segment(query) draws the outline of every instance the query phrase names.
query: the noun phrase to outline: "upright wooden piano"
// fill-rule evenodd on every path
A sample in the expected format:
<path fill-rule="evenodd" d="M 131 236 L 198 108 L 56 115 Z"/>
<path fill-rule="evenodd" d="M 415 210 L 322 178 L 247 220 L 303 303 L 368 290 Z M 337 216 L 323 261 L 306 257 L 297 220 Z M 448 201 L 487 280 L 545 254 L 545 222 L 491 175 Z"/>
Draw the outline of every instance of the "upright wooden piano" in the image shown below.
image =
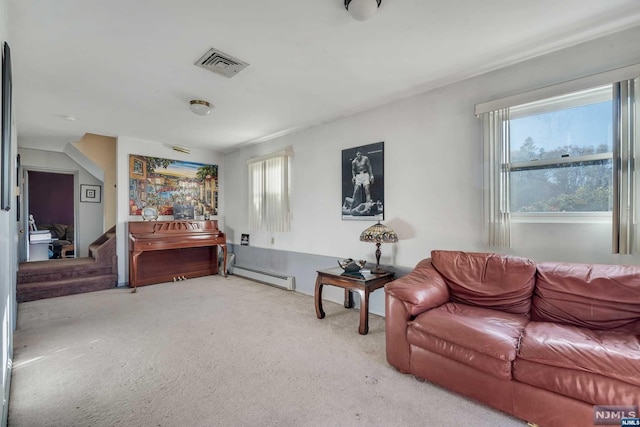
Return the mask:
<path fill-rule="evenodd" d="M 129 286 L 134 288 L 135 293 L 137 286 L 153 284 L 209 275 L 218 274 L 218 260 L 217 247 L 221 247 L 223 251 L 223 272 L 226 276 L 227 251 L 225 234 L 219 230 L 216 220 L 184 220 L 182 221 L 152 221 L 148 222 L 132 221 L 128 222 L 129 240 Z"/>

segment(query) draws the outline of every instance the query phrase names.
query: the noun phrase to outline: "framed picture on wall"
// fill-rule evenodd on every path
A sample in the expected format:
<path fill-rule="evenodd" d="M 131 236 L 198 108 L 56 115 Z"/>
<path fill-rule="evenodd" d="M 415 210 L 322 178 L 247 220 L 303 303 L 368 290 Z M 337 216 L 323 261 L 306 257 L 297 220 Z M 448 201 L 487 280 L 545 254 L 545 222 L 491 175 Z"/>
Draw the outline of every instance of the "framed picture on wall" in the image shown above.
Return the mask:
<path fill-rule="evenodd" d="M 81 188 L 80 201 L 84 202 L 101 203 L 101 185 L 91 185 L 81 184 Z"/>
<path fill-rule="evenodd" d="M 189 210 L 190 217 L 218 215 L 218 166 L 214 165 L 131 154 L 129 154 L 129 203 L 130 215 L 141 215 L 144 207 L 151 206 L 156 208 L 160 216 L 172 215 L 176 219 L 189 219 L 184 216 L 185 208 Z"/>
<path fill-rule="evenodd" d="M 384 142 L 376 143 L 342 150 L 342 220 L 384 220 Z"/>

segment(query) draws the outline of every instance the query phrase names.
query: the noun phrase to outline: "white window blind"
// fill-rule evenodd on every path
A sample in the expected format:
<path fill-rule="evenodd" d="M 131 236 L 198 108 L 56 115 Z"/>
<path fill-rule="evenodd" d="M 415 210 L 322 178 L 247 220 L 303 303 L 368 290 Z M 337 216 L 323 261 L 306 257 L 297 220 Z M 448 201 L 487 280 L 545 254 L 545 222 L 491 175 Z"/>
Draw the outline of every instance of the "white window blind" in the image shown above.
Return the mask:
<path fill-rule="evenodd" d="M 612 247 L 612 252 L 618 254 L 630 254 L 634 252 L 635 195 L 635 165 L 636 124 L 640 121 L 638 117 L 639 112 L 636 107 L 636 94 L 640 83 L 640 79 L 622 81 L 613 85 L 614 99 L 613 113 L 614 121 L 613 154 L 614 159 L 613 166 L 613 211 L 612 222 L 613 226 Z"/>
<path fill-rule="evenodd" d="M 291 227 L 290 184 L 290 159 L 292 155 L 292 151 L 289 149 L 247 161 L 248 171 L 248 178 L 249 210 L 248 214 L 250 230 L 261 231 L 288 232 Z"/>
<path fill-rule="evenodd" d="M 484 184 L 485 194 L 484 215 L 486 227 L 486 240 L 488 245 L 492 247 L 511 247 L 510 232 L 509 189 L 509 108 L 488 112 L 483 115 L 485 169 L 484 174 Z"/>

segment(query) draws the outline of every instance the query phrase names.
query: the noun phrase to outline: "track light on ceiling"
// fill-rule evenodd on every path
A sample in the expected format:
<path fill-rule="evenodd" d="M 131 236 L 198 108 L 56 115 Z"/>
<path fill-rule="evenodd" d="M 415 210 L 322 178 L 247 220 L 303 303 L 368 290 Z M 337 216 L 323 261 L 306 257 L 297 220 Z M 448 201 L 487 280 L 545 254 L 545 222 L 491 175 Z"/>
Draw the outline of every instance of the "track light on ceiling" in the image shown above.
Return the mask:
<path fill-rule="evenodd" d="M 347 10 L 352 17 L 357 20 L 362 21 L 367 20 L 373 16 L 379 7 L 382 0 L 345 0 L 344 3 Z"/>
<path fill-rule="evenodd" d="M 202 100 L 191 100 L 190 103 L 190 110 L 194 113 L 198 115 L 203 116 L 208 115 L 211 111 L 211 105 L 209 102 Z"/>

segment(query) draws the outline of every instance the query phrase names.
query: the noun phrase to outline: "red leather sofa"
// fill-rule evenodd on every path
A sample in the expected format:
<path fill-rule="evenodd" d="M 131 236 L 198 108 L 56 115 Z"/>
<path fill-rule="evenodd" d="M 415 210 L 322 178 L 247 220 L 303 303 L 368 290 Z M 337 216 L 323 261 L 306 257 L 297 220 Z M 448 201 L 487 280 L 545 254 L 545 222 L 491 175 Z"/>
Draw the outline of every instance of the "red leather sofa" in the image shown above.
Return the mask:
<path fill-rule="evenodd" d="M 411 273 L 385 286 L 386 320 L 386 350 L 388 362 L 400 371 L 422 378 L 527 421 L 545 427 L 582 427 L 594 425 L 594 405 L 640 405 L 640 267 L 634 266 L 576 264 L 553 262 L 536 263 L 524 258 L 497 254 L 448 251 L 433 251 L 430 258 L 420 262 Z"/>

